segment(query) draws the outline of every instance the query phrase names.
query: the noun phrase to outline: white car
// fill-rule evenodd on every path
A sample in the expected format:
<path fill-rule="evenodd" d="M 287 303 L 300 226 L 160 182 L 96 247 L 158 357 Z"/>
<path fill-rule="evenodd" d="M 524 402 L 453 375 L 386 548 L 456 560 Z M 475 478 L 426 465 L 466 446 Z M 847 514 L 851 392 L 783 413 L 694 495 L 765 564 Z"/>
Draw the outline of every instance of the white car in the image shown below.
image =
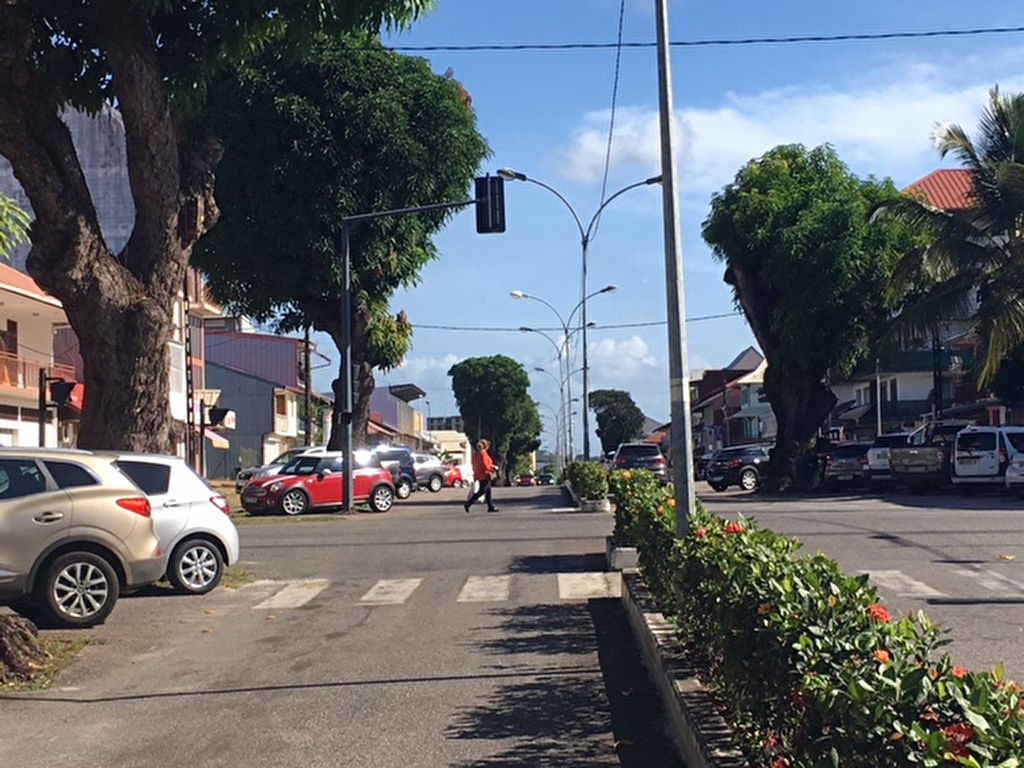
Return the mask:
<path fill-rule="evenodd" d="M 326 446 L 302 446 L 286 450 L 265 465 L 243 469 L 237 473 L 235 481 L 235 491 L 240 494 L 244 486 L 253 478 L 264 478 L 278 474 L 285 465 L 293 459 L 301 455 L 314 454 L 323 454 L 327 450 Z"/>
<path fill-rule="evenodd" d="M 165 576 L 176 591 L 189 594 L 204 594 L 215 588 L 222 578 L 225 566 L 237 562 L 239 555 L 239 539 L 237 529 L 230 517 L 230 507 L 226 498 L 214 489 L 181 458 L 167 455 L 120 452 L 102 452 L 113 459 L 113 463 L 143 491 L 150 500 L 153 525 L 165 558 Z"/>
<path fill-rule="evenodd" d="M 971 487 L 979 485 L 1010 485 L 1006 478 L 1009 469 L 1024 450 L 1024 426 L 986 426 L 968 426 L 956 435 L 951 462 L 953 484 L 960 486 L 966 492 L 970 492 Z"/>

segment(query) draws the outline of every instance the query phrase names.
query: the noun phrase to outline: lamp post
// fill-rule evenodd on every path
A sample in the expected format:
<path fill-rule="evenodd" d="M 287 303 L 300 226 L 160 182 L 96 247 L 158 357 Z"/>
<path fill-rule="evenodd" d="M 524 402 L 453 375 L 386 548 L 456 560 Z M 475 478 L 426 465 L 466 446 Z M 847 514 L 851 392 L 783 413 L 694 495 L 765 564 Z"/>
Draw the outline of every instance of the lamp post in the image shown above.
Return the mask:
<path fill-rule="evenodd" d="M 583 389 L 587 389 L 587 365 L 586 336 L 587 330 L 597 324 L 585 321 L 585 309 L 587 300 L 597 295 L 616 291 L 618 286 L 611 284 L 585 295 L 582 300 L 575 305 L 566 318 L 550 303 L 541 297 L 518 290 L 511 291 L 510 295 L 516 299 L 529 299 L 537 301 L 548 307 L 556 315 L 563 334 L 563 352 L 559 353 L 560 362 L 563 354 L 565 358 L 565 378 L 568 383 L 570 379 L 569 341 L 576 332 L 582 332 L 583 358 Z M 587 407 L 587 395 L 585 390 L 583 397 L 584 409 L 584 450 L 585 458 L 589 458 L 589 445 Z M 581 318 L 581 326 L 570 329 L 575 315 L 582 307 L 584 314 Z M 569 419 L 569 461 L 573 460 L 572 445 L 571 419 Z M 531 328 L 520 327 L 520 330 L 543 333 Z M 568 395 L 571 399 L 571 382 L 568 386 Z"/>
<path fill-rule="evenodd" d="M 565 466 L 563 454 L 564 448 L 564 436 L 562 412 L 564 411 L 564 403 L 560 402 L 559 407 L 557 411 L 547 404 L 538 401 L 534 401 L 539 407 L 543 407 L 550 411 L 554 419 L 555 447 L 555 459 L 556 469 L 560 475 Z M 539 414 L 542 419 L 547 419 L 547 414 Z"/>
<path fill-rule="evenodd" d="M 499 176 L 505 179 L 532 183 L 545 189 L 557 197 L 570 212 L 579 232 L 582 256 L 581 291 L 580 290 L 582 311 L 581 315 L 583 358 L 583 393 L 582 397 L 584 441 L 584 460 L 590 460 L 589 441 L 588 362 L 587 337 L 587 311 L 588 287 L 587 272 L 588 248 L 601 213 L 610 203 L 623 194 L 638 187 L 661 183 L 662 175 L 655 176 L 626 186 L 611 195 L 601 203 L 585 228 L 580 217 L 573 206 L 559 191 L 547 184 L 510 168 L 502 168 L 497 171 Z"/>
<path fill-rule="evenodd" d="M 560 418 L 556 416 L 556 449 L 558 457 L 559 470 L 566 464 L 564 453 L 566 442 L 564 432 L 564 417 Z M 559 392 L 559 412 L 564 414 L 566 401 L 565 396 L 565 380 L 561 376 L 561 369 L 558 377 L 542 367 L 534 367 L 534 371 L 542 373 L 552 378 L 556 382 Z"/>
<path fill-rule="evenodd" d="M 560 397 L 560 408 L 566 404 L 566 390 L 571 399 L 571 383 L 563 371 L 563 353 L 567 348 L 567 338 L 563 335 L 563 344 L 559 344 L 548 334 L 541 330 L 526 326 L 522 326 L 518 329 L 522 332 L 536 333 L 546 338 L 556 350 L 557 360 L 559 368 L 558 382 L 565 382 L 565 386 L 559 385 Z M 571 419 L 566 422 L 568 435 L 567 440 L 568 455 L 571 462 L 573 444 Z M 570 367 L 567 358 L 565 364 L 565 371 Z"/>

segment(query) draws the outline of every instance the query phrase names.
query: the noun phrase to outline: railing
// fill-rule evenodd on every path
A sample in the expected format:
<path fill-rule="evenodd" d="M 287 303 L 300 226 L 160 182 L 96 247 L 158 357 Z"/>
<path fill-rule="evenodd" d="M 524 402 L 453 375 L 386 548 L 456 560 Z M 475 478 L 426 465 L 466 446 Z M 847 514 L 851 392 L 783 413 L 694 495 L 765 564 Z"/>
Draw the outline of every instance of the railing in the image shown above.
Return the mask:
<path fill-rule="evenodd" d="M 55 365 L 46 360 L 27 358 L 4 352 L 0 352 L 0 389 L 15 389 L 38 395 L 39 375 L 40 369 L 45 369 L 47 377 L 74 380 L 75 372 L 71 366 Z"/>

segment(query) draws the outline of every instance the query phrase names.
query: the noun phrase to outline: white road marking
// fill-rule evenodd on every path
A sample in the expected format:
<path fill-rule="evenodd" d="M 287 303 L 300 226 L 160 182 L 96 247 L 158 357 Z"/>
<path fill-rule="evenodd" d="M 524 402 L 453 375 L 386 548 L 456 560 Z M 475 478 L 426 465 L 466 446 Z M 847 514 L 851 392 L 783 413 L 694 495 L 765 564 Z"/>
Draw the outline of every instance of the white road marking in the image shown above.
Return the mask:
<path fill-rule="evenodd" d="M 564 600 L 576 600 L 596 598 L 616 598 L 621 597 L 621 574 L 617 571 L 612 572 L 568 573 L 557 573 L 559 597 Z"/>
<path fill-rule="evenodd" d="M 379 580 L 358 602 L 363 605 L 377 605 L 402 604 L 422 582 L 422 578 L 414 579 L 387 579 Z"/>
<path fill-rule="evenodd" d="M 458 602 L 500 602 L 509 600 L 511 581 L 511 575 L 501 576 L 472 576 L 468 577 L 457 599 Z"/>
<path fill-rule="evenodd" d="M 908 576 L 900 570 L 879 570 L 868 572 L 870 581 L 882 587 L 893 591 L 902 596 L 923 598 L 946 597 L 946 594 Z"/>
<path fill-rule="evenodd" d="M 307 603 L 327 587 L 330 582 L 325 579 L 311 579 L 307 580 L 287 582 L 285 587 L 253 607 L 253 610 L 270 609 L 297 608 Z"/>
<path fill-rule="evenodd" d="M 1024 584 L 992 571 L 978 567 L 966 569 L 954 571 L 958 575 L 972 579 L 988 590 L 996 592 L 1020 594 L 1024 591 Z"/>

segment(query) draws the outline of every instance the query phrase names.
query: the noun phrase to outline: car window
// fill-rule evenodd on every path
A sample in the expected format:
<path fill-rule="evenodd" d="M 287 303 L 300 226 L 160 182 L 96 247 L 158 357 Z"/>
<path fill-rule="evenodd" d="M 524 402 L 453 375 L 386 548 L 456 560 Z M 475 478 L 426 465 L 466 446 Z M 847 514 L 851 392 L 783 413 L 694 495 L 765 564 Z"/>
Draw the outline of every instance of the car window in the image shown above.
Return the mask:
<path fill-rule="evenodd" d="M 161 495 L 169 492 L 170 466 L 161 463 L 147 462 L 120 459 L 114 462 L 116 466 L 126 474 L 146 495 Z"/>
<path fill-rule="evenodd" d="M 10 459 L 0 460 L 0 499 L 9 499 L 27 496 L 44 491 L 46 487 L 45 480 L 34 460 L 26 459 Z"/>
<path fill-rule="evenodd" d="M 997 437 L 995 432 L 966 432 L 960 434 L 957 438 L 957 449 L 963 451 L 991 451 L 996 449 L 996 439 Z"/>
<path fill-rule="evenodd" d="M 888 435 L 881 435 L 876 438 L 873 444 L 873 447 L 888 447 L 908 444 L 907 443 L 908 434 L 890 434 Z"/>
<path fill-rule="evenodd" d="M 96 485 L 100 484 L 98 479 L 82 466 L 74 463 L 58 461 L 45 461 L 46 468 L 54 479 L 58 486 L 63 489 Z"/>
<path fill-rule="evenodd" d="M 1005 432 L 1004 435 L 1007 441 L 1012 447 L 1014 450 L 1019 452 L 1024 451 L 1024 432 L 1018 431 L 1011 432 Z"/>
<path fill-rule="evenodd" d="M 300 456 L 293 459 L 282 468 L 281 474 L 298 475 L 304 475 L 315 474 L 318 466 L 321 460 L 320 456 L 314 455 L 312 456 Z"/>
<path fill-rule="evenodd" d="M 655 456 L 660 454 L 660 449 L 655 444 L 629 445 L 620 446 L 618 456 Z"/>
<path fill-rule="evenodd" d="M 869 446 L 861 444 L 854 444 L 852 445 L 838 446 L 833 448 L 831 451 L 832 455 L 839 458 L 847 458 L 856 457 L 864 454 Z"/>
<path fill-rule="evenodd" d="M 341 456 L 324 459 L 318 471 L 327 470 L 331 472 L 342 472 L 344 469 L 344 462 Z"/>

